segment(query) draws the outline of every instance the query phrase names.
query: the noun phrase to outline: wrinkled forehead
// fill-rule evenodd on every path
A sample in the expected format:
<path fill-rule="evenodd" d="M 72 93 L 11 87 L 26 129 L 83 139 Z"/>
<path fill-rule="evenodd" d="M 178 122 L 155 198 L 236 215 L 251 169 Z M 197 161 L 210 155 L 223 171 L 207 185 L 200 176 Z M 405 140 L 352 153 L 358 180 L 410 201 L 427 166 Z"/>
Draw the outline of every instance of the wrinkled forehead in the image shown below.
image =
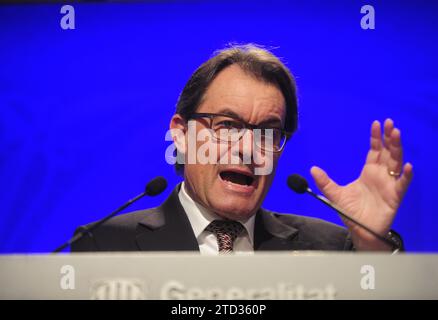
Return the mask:
<path fill-rule="evenodd" d="M 272 119 L 280 121 L 283 126 L 286 115 L 285 100 L 282 93 L 275 85 L 259 80 L 254 77 L 249 75 L 238 67 L 231 66 L 220 73 L 212 82 L 207 90 L 199 107 L 197 112 L 225 113 L 230 112 L 237 115 L 246 121 L 255 124 Z"/>

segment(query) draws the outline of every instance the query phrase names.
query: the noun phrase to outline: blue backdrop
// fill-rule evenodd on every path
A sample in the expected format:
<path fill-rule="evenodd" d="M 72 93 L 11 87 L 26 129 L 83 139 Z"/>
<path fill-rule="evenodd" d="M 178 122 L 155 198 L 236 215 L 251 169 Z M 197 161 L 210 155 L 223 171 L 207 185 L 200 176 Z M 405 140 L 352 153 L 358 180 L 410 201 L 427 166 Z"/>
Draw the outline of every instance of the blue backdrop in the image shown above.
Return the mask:
<path fill-rule="evenodd" d="M 434 181 L 438 181 L 436 142 L 438 138 L 437 88 L 438 84 L 437 5 L 430 1 L 383 2 L 369 1 L 338 1 L 330 4 L 322 1 L 261 1 L 223 1 L 75 4 L 76 30 L 61 30 L 61 4 L 29 5 L 0 5 L 0 252 L 44 252 L 52 250 L 71 236 L 76 226 L 98 219 L 143 190 L 145 182 L 158 174 L 168 178 L 170 187 L 159 197 L 141 200 L 133 209 L 158 205 L 181 179 L 165 161 L 164 153 L 169 144 L 164 137 L 179 94 L 192 72 L 216 50 L 231 42 L 252 42 L 276 48 L 274 53 L 282 57 L 297 78 L 300 103 L 300 127 L 283 154 L 273 186 L 264 204 L 269 209 L 315 216 L 341 224 L 336 215 L 308 196 L 295 195 L 285 186 L 286 176 L 297 171 L 310 179 L 309 168 L 315 164 L 321 166 L 339 183 L 346 184 L 358 176 L 367 154 L 371 121 L 392 117 L 401 131 L 406 159 L 414 164 L 414 179 L 396 218 L 394 228 L 402 234 L 408 251 L 438 251 L 438 208 Z M 376 30 L 362 30 L 360 7 L 365 4 L 375 6 Z"/>

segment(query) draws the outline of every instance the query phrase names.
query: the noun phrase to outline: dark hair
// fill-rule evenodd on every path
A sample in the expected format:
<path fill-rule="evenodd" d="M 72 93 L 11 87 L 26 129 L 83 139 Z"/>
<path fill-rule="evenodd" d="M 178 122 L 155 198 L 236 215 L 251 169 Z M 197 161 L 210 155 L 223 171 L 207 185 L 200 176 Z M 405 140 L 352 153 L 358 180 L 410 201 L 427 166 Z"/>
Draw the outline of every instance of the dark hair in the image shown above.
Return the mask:
<path fill-rule="evenodd" d="M 277 57 L 267 50 L 260 46 L 253 44 L 246 44 L 244 45 L 233 45 L 224 49 L 216 51 L 212 58 L 202 64 L 192 75 L 180 95 L 176 107 L 176 113 L 181 115 L 185 119 L 189 119 L 192 114 L 196 112 L 209 86 L 219 73 L 227 67 L 236 64 L 250 75 L 261 81 L 277 86 L 284 96 L 286 108 L 285 130 L 291 133 L 297 130 L 298 122 L 298 107 L 295 80 L 288 68 Z M 182 173 L 183 169 L 183 165 L 177 162 L 175 165 L 177 173 Z"/>

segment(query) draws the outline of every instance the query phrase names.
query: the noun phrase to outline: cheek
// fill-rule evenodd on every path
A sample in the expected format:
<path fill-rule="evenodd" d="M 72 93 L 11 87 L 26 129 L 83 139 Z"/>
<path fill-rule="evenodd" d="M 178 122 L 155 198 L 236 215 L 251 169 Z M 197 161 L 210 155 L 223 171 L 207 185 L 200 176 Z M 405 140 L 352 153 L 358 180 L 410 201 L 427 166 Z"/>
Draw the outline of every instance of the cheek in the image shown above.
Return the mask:
<path fill-rule="evenodd" d="M 195 130 L 189 128 L 188 133 L 186 136 L 185 143 L 187 147 L 186 159 L 186 163 L 192 164 L 209 165 L 215 165 L 219 163 L 222 155 L 227 152 L 227 144 L 216 142 L 212 135 L 211 130 L 203 128 Z"/>
<path fill-rule="evenodd" d="M 191 180 L 194 188 L 201 188 L 205 191 L 202 192 L 207 192 L 214 184 L 218 174 L 217 165 L 218 161 L 215 150 L 216 145 L 212 143 L 208 142 L 198 141 L 194 146 L 186 157 L 187 178 Z"/>
<path fill-rule="evenodd" d="M 261 191 L 263 192 L 267 192 L 274 179 L 278 162 L 279 159 L 278 155 L 275 155 L 271 157 L 268 157 L 264 166 L 260 168 L 259 173 L 263 173 L 259 175 L 260 182 L 262 186 Z M 257 168 L 255 168 L 255 171 L 257 171 Z"/>
<path fill-rule="evenodd" d="M 255 165 L 254 174 L 260 176 L 266 176 L 266 178 L 269 178 L 269 176 L 274 176 L 278 161 L 278 157 L 276 154 L 272 153 L 262 152 L 256 152 L 258 151 L 254 152 L 254 161 Z"/>

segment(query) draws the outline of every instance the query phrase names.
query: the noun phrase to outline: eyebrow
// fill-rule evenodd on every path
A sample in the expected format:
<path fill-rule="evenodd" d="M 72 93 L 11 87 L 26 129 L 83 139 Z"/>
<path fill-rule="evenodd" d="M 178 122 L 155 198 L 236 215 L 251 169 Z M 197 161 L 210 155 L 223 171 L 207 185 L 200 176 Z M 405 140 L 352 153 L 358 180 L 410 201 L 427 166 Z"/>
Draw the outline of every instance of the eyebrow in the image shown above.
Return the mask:
<path fill-rule="evenodd" d="M 228 108 L 223 108 L 225 109 L 221 109 L 218 113 L 226 114 L 239 119 L 244 122 L 246 122 L 241 116 L 232 110 Z M 267 124 L 279 124 L 281 127 L 281 119 L 280 119 L 276 117 L 273 117 L 266 119 L 257 124 L 254 124 L 258 126 L 262 124 L 266 125 Z"/>

